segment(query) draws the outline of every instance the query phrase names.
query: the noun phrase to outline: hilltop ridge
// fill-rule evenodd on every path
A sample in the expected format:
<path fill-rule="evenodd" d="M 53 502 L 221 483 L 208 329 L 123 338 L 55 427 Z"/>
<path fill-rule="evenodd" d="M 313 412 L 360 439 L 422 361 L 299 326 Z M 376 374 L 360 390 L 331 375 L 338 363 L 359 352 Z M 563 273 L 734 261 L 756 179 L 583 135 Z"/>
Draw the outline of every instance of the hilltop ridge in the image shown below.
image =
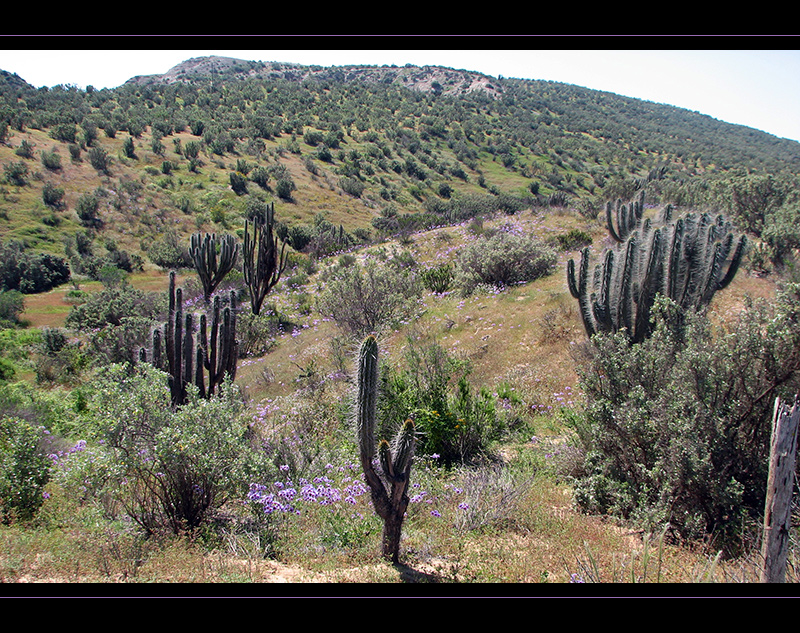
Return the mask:
<path fill-rule="evenodd" d="M 501 95 L 504 91 L 495 78 L 473 71 L 459 70 L 438 66 L 417 66 L 409 64 L 402 66 L 375 66 L 353 65 L 325 67 L 303 65 L 294 63 L 253 61 L 221 56 L 205 56 L 188 59 L 162 74 L 135 76 L 125 83 L 132 85 L 167 84 L 187 82 L 217 74 L 224 74 L 240 79 L 281 79 L 300 82 L 309 79 L 321 81 L 341 81 L 348 82 L 359 81 L 372 83 L 395 84 L 414 90 L 455 96 L 478 91 L 493 96 Z"/>

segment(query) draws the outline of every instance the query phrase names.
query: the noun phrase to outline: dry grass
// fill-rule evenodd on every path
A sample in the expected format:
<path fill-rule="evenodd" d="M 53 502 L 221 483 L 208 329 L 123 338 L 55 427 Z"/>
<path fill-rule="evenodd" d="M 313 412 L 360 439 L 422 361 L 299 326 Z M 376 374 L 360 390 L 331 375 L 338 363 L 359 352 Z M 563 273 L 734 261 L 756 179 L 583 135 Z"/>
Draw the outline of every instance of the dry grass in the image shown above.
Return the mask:
<path fill-rule="evenodd" d="M 500 451 L 511 468 L 528 474 L 514 503 L 487 511 L 478 529 L 467 529 L 452 506 L 439 519 L 416 507 L 405 523 L 402 566 L 390 566 L 378 558 L 379 533 L 365 533 L 349 546 L 331 544 L 330 525 L 312 513 L 284 526 L 278 549 L 265 543 L 263 533 L 239 529 L 226 531 L 212 543 L 182 539 L 144 542 L 123 527 L 86 520 L 74 512 L 43 528 L 0 528 L 0 581 L 19 583 L 274 583 L 324 585 L 357 583 L 396 584 L 502 583 L 507 584 L 642 583 L 755 582 L 757 569 L 750 560 L 718 561 L 715 550 L 678 546 L 656 535 L 640 534 L 601 518 L 583 515 L 573 508 L 570 489 L 558 475 L 543 467 L 543 448 L 518 437 Z M 535 283 L 470 297 L 426 295 L 418 320 L 384 337 L 382 346 L 389 358 L 399 358 L 410 333 L 472 361 L 471 383 L 494 388 L 504 383 L 516 389 L 524 402 L 526 430 L 552 443 L 564 442 L 565 431 L 558 416 L 547 413 L 556 396 L 577 383 L 571 349 L 584 340 L 583 328 L 568 292 L 563 270 L 570 253 L 563 253 L 556 273 Z M 348 354 L 337 357 L 332 343 L 342 335 L 335 325 L 314 315 L 292 313 L 295 295 L 283 293 L 272 298 L 304 327 L 281 337 L 275 349 L 264 357 L 241 361 L 237 377 L 254 407 L 266 401 L 290 403 L 302 381 L 298 375 L 312 365 L 322 378 L 337 370 Z M 468 224 L 416 234 L 410 242 L 382 247 L 410 250 L 419 266 L 440 260 L 439 255 L 472 239 Z M 527 213 L 493 222 L 515 222 L 546 235 L 576 227 L 591 231 L 601 249 L 603 227 L 567 211 L 542 217 Z M 36 327 L 61 324 L 69 308 L 61 290 L 27 298 L 25 317 Z M 719 295 L 714 310 L 726 316 L 737 311 L 746 296 L 773 296 L 771 282 L 740 275 L 731 288 Z M 439 475 L 421 470 L 412 472 L 413 479 L 444 498 L 445 485 L 454 485 L 462 474 Z M 131 277 L 135 287 L 156 291 L 166 288 L 166 274 L 152 272 Z M 324 396 L 335 402 L 347 397 L 347 384 L 333 381 Z"/>

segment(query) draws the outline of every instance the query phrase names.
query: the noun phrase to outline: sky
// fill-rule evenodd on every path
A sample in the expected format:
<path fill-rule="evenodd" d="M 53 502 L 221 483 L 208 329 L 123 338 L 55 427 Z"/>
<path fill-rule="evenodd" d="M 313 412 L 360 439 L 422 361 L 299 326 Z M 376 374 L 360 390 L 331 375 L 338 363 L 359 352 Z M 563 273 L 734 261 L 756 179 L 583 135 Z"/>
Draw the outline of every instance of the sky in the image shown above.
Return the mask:
<path fill-rule="evenodd" d="M 39 40 L 0 35 L 10 49 L 0 49 L 0 69 L 16 74 L 35 87 L 71 84 L 84 88 L 89 84 L 98 89 L 117 87 L 135 75 L 163 74 L 178 63 L 194 57 L 213 55 L 268 62 L 289 62 L 321 66 L 358 65 L 435 65 L 480 72 L 494 77 L 551 80 L 688 109 L 730 123 L 743 125 L 800 142 L 800 49 L 782 48 L 800 41 L 790 37 L 752 40 L 757 44 L 769 44 L 776 48 L 688 48 L 641 49 L 617 48 L 567 48 L 539 49 L 519 47 L 535 43 L 564 45 L 564 40 L 551 41 L 546 37 L 452 40 L 453 49 L 443 47 L 447 37 L 428 40 L 391 38 L 378 42 L 392 44 L 434 44 L 432 48 L 339 48 L 337 44 L 353 45 L 353 40 L 313 39 L 315 47 L 275 49 L 254 48 L 229 49 L 230 39 L 219 40 L 220 48 L 67 48 L 32 48 Z M 620 44 L 627 40 L 583 40 L 577 37 L 575 44 Z M 271 42 L 268 35 L 248 41 L 247 37 L 232 38 L 235 44 Z M 45 38 L 42 43 L 71 45 L 74 41 Z M 712 39 L 695 42 L 704 45 L 729 41 Z M 132 45 L 143 42 L 123 38 L 117 42 Z M 179 38 L 163 42 L 172 46 L 183 42 Z M 676 42 L 656 38 L 645 40 L 669 44 Z M 677 41 L 681 44 L 694 44 L 691 38 Z M 213 37 L 201 43 L 206 46 L 215 42 Z M 286 39 L 276 38 L 275 43 L 286 44 Z M 331 48 L 322 48 L 319 43 L 331 43 Z M 746 38 L 732 43 L 750 44 Z M 371 38 L 365 44 L 376 44 Z"/>

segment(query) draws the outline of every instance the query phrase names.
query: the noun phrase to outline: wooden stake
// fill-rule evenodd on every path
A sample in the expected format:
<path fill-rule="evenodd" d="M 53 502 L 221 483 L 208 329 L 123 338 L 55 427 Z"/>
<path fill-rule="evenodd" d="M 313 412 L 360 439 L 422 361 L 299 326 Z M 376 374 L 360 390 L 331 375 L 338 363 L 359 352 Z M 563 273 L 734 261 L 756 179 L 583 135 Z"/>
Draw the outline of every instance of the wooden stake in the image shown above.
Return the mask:
<path fill-rule="evenodd" d="M 798 426 L 800 422 L 800 396 L 796 396 L 792 407 L 776 398 L 775 404 L 772 431 L 769 471 L 762 546 L 763 567 L 760 582 L 765 583 L 784 583 L 790 525 L 792 492 L 794 484 Z"/>

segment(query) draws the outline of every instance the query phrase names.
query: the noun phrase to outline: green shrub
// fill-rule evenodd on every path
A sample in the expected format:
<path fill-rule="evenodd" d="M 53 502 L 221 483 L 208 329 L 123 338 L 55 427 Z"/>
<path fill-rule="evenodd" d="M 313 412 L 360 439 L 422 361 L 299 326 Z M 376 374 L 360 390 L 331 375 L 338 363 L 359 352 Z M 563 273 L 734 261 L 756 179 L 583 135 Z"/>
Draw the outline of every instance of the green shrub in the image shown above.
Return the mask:
<path fill-rule="evenodd" d="M 469 462 L 486 454 L 491 441 L 499 437 L 505 427 L 497 412 L 493 394 L 484 389 L 475 391 L 468 381 L 469 363 L 450 356 L 438 343 L 422 347 L 409 340 L 402 368 L 396 369 L 387 366 L 383 368 L 381 379 L 382 396 L 379 406 L 379 433 L 388 436 L 394 433 L 393 426 L 409 418 L 414 420 L 418 433 L 418 453 L 436 456 L 445 465 Z"/>
<path fill-rule="evenodd" d="M 199 398 L 193 389 L 187 404 L 176 410 L 172 408 L 167 375 L 146 364 L 132 368 L 114 364 L 103 369 L 93 386 L 93 395 L 88 405 L 88 419 L 84 428 L 89 440 L 102 440 L 121 468 L 108 479 L 106 489 L 117 498 L 131 518 L 148 533 L 193 531 L 200 527 L 227 501 L 245 498 L 251 474 L 246 469 L 253 464 L 245 435 L 246 427 L 241 396 L 231 384 L 224 384 L 219 396 L 208 399 Z"/>
<path fill-rule="evenodd" d="M 15 290 L 28 294 L 46 291 L 69 280 L 70 276 L 70 270 L 66 260 L 47 253 L 29 253 L 20 242 L 10 242 L 6 244 L 0 243 L 0 289 Z"/>
<path fill-rule="evenodd" d="M 451 264 L 447 263 L 438 266 L 434 266 L 421 272 L 421 279 L 426 288 L 433 293 L 441 294 L 447 292 L 453 283 L 453 268 Z"/>
<path fill-rule="evenodd" d="M 8 163 L 4 166 L 5 178 L 8 183 L 17 186 L 23 186 L 27 184 L 28 167 L 23 162 L 19 161 L 20 162 L 14 162 Z"/>
<path fill-rule="evenodd" d="M 45 485 L 49 479 L 48 440 L 49 435 L 43 427 L 19 417 L 2 416 L 0 420 L 0 522 L 8 524 L 18 520 L 29 520 L 33 517 L 42 504 Z"/>
<path fill-rule="evenodd" d="M 591 244 L 593 240 L 590 234 L 580 229 L 573 229 L 568 232 L 558 235 L 554 238 L 559 247 L 563 250 L 571 251 Z"/>
<path fill-rule="evenodd" d="M 622 332 L 594 336 L 589 360 L 579 371 L 586 403 L 585 413 L 573 422 L 585 454 L 585 473 L 575 484 L 577 503 L 586 511 L 613 514 L 633 521 L 647 529 L 661 529 L 669 523 L 672 533 L 691 540 L 713 534 L 722 546 L 731 547 L 741 542 L 743 530 L 757 521 L 764 509 L 773 400 L 776 395 L 792 397 L 798 391 L 800 363 L 800 285 L 788 288 L 774 304 L 750 303 L 729 328 L 713 328 L 708 317 L 692 312 L 681 314 L 675 304 L 661 297 L 656 304 L 653 336 L 633 346 Z"/>
<path fill-rule="evenodd" d="M 22 293 L 16 290 L 0 290 L 0 323 L 5 322 L 16 325 L 19 321 L 19 315 L 24 311 L 24 297 Z"/>
<path fill-rule="evenodd" d="M 43 187 L 42 196 L 43 201 L 47 206 L 54 207 L 59 207 L 63 204 L 63 200 L 65 193 L 64 187 L 58 187 L 50 183 L 46 183 Z"/>

